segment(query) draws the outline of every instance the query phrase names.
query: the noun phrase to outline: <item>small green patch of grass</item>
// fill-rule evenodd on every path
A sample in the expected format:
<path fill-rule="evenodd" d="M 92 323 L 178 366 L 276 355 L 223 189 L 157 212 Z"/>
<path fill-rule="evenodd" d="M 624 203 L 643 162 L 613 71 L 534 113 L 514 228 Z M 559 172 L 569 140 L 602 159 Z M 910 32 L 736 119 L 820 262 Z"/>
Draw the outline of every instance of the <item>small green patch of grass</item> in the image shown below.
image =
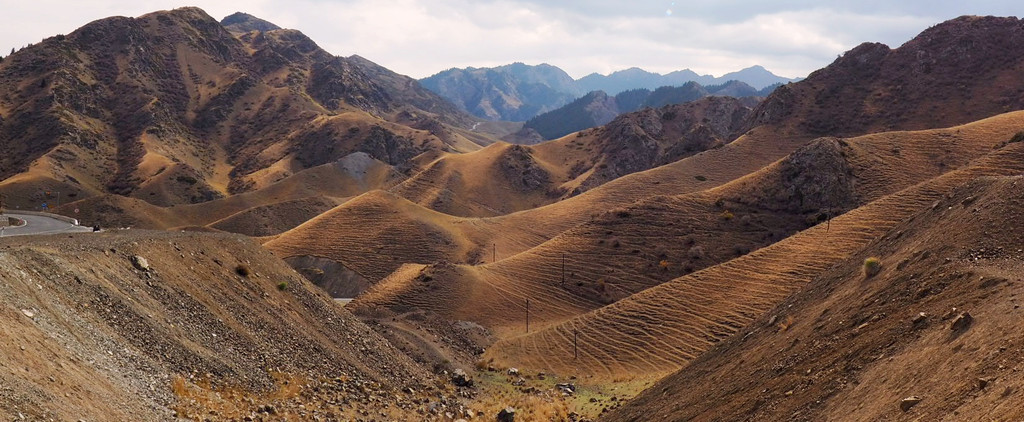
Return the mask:
<path fill-rule="evenodd" d="M 872 277 L 876 275 L 880 272 L 881 268 L 881 260 L 877 257 L 870 257 L 865 260 L 863 266 L 863 271 L 866 278 Z"/>

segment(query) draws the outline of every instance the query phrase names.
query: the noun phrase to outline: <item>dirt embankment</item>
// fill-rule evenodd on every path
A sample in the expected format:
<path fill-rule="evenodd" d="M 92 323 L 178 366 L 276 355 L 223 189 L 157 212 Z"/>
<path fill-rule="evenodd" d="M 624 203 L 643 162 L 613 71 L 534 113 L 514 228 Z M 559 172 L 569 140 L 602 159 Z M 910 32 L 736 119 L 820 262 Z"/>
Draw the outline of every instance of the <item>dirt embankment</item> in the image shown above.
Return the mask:
<path fill-rule="evenodd" d="M 0 239 L 0 323 L 5 327 L 0 346 L 0 419 L 59 420 L 169 420 L 178 417 L 218 420 L 261 416 L 297 420 L 362 418 L 370 414 L 392 420 L 417 413 L 430 420 L 430 409 L 463 412 L 449 389 L 282 262 L 244 236 L 140 231 L 122 231 L 98 234 Z"/>

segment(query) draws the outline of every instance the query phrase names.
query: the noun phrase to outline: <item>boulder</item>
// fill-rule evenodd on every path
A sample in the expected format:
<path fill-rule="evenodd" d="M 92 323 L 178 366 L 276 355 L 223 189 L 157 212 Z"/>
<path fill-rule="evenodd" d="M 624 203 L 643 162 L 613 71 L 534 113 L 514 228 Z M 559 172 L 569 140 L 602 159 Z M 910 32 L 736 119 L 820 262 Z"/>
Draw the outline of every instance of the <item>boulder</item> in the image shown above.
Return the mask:
<path fill-rule="evenodd" d="M 150 267 L 147 260 L 143 257 L 137 255 L 131 256 L 131 262 L 134 267 L 141 271 L 146 271 L 146 272 L 150 271 Z"/>
<path fill-rule="evenodd" d="M 468 376 L 464 370 L 460 369 L 455 369 L 451 378 L 452 382 L 455 386 L 462 387 L 473 387 L 473 382 L 472 378 Z"/>
<path fill-rule="evenodd" d="M 515 418 L 515 409 L 511 407 L 506 407 L 498 413 L 497 418 L 497 422 L 514 422 Z"/>

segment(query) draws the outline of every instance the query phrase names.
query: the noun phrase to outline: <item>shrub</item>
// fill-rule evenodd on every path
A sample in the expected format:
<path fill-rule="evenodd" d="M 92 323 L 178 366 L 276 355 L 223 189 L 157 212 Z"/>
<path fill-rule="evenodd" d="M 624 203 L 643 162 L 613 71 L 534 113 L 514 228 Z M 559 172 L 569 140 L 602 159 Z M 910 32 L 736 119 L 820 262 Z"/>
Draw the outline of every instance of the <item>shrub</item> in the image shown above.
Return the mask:
<path fill-rule="evenodd" d="M 732 212 L 728 210 L 724 210 L 721 214 L 720 217 L 724 220 L 729 221 L 727 220 L 732 220 L 735 216 Z"/>
<path fill-rule="evenodd" d="M 707 181 L 707 177 L 702 175 L 697 175 L 693 177 L 699 181 Z"/>
<path fill-rule="evenodd" d="M 879 258 L 875 257 L 870 257 L 865 260 L 863 266 L 863 270 L 865 277 L 869 278 L 874 276 L 880 272 L 881 268 L 881 262 Z"/>
<path fill-rule="evenodd" d="M 251 273 L 250 268 L 246 265 L 242 264 L 238 264 L 240 265 L 236 266 L 235 271 L 238 275 L 244 277 L 248 277 Z"/>
<path fill-rule="evenodd" d="M 660 268 L 664 270 L 667 270 L 670 265 L 670 262 L 667 260 L 661 260 L 659 263 Z"/>
<path fill-rule="evenodd" d="M 288 287 L 288 283 L 284 281 L 281 281 L 277 286 L 278 290 L 283 291 L 285 291 Z"/>
<path fill-rule="evenodd" d="M 704 249 L 700 246 L 695 246 L 690 248 L 688 252 L 688 256 L 692 259 L 698 260 L 703 258 L 705 253 L 704 254 Z"/>
<path fill-rule="evenodd" d="M 1010 143 L 1014 143 L 1024 141 L 1024 131 L 1020 131 L 1015 134 L 1008 142 Z"/>

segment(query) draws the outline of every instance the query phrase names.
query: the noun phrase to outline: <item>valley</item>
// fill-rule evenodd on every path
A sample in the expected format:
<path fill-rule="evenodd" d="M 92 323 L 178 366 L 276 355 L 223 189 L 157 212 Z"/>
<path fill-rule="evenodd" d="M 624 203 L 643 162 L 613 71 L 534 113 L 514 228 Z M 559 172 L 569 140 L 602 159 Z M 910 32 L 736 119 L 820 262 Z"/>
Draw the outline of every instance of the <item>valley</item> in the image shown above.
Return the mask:
<path fill-rule="evenodd" d="M 683 71 L 660 75 L 635 69 L 575 79 L 552 65 L 454 69 L 417 81 L 357 55 L 333 56 L 301 32 L 240 12 L 219 21 L 197 7 L 98 20 L 15 52 L 0 61 L 0 211 L 41 210 L 103 229 L 97 232 L 59 232 L 0 238 L 0 321 L 0 417 L 10 420 L 513 420 L 524 421 L 767 420 L 1017 420 L 1024 379 L 1016 374 L 1022 349 L 1017 322 L 1024 242 L 1019 233 L 1024 194 L 1024 20 L 969 15 L 936 24 L 899 47 L 864 42 L 805 78 L 781 80 L 759 65 L 719 78 Z M 495 85 L 568 106 L 534 108 Z"/>

